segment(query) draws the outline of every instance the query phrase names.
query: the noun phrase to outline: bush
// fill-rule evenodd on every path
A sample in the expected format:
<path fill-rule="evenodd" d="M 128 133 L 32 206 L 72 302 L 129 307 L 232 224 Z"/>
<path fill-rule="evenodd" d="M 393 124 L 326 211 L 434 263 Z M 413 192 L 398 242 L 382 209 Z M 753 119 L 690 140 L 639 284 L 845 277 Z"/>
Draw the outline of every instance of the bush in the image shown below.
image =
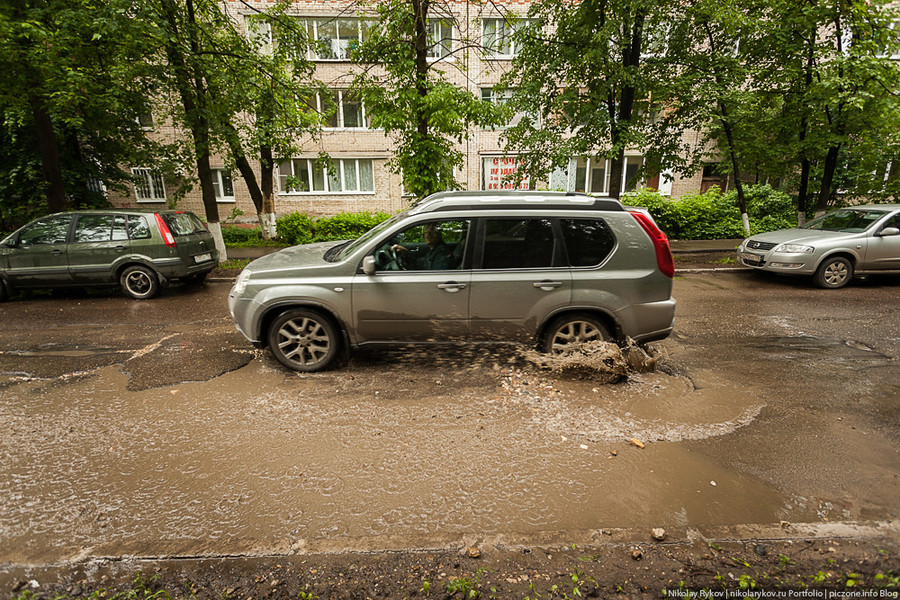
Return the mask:
<path fill-rule="evenodd" d="M 331 217 L 319 218 L 315 224 L 315 241 L 323 241 L 355 239 L 391 216 L 387 213 L 379 212 L 374 214 L 367 212 L 359 212 L 357 213 L 341 213 Z"/>
<path fill-rule="evenodd" d="M 277 238 L 290 245 L 296 245 L 309 243 L 313 241 L 315 223 L 313 219 L 304 213 L 295 212 L 276 219 L 276 226 Z"/>
<path fill-rule="evenodd" d="M 355 239 L 392 215 L 385 212 L 372 213 L 368 212 L 343 213 L 330 217 L 323 217 L 315 220 L 303 213 L 294 213 L 276 219 L 277 237 L 284 242 L 293 245 L 317 242 L 338 240 Z"/>
<path fill-rule="evenodd" d="M 642 190 L 623 198 L 623 203 L 632 206 L 641 206 L 648 209 L 661 229 L 672 239 L 725 239 L 745 237 L 735 189 L 724 194 L 717 186 L 704 193 L 686 195 L 675 201 L 656 192 Z M 752 233 L 795 227 L 797 223 L 792 197 L 767 185 L 755 185 L 744 188 Z"/>

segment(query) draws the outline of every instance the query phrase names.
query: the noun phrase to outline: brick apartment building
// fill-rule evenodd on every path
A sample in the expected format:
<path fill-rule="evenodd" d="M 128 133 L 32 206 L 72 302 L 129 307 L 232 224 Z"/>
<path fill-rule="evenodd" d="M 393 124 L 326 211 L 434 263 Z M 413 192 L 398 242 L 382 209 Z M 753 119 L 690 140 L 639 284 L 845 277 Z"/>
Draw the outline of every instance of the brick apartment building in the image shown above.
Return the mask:
<path fill-rule="evenodd" d="M 338 109 L 318 139 L 303 139 L 302 152 L 281 162 L 278 169 L 276 215 L 298 211 L 317 216 L 359 211 L 398 211 L 406 207 L 412 199 L 404 194 L 400 177 L 390 171 L 387 164 L 392 155 L 392 142 L 382 131 L 369 127 L 365 107 L 346 93 L 355 67 L 349 60 L 349 49 L 363 37 L 365 31 L 355 10 L 356 3 L 345 0 L 294 0 L 292 11 L 322 47 L 311 57 L 316 65 L 316 78 L 326 84 Z M 461 0 L 450 3 L 454 19 L 442 20 L 438 16 L 430 22 L 432 39 L 443 41 L 434 47 L 432 59 L 445 63 L 445 71 L 452 82 L 488 102 L 503 102 L 503 93 L 493 91 L 517 50 L 506 37 L 511 26 L 500 10 L 525 15 L 530 2 L 526 0 L 473 3 Z M 712 171 L 670 181 L 658 176 L 639 183 L 632 177 L 644 161 L 639 150 L 626 152 L 626 167 L 623 181 L 609 182 L 610 165 L 573 156 L 567 169 L 559 169 L 546 181 L 533 182 L 536 188 L 607 194 L 614 184 L 623 190 L 649 186 L 675 198 L 719 183 L 721 179 Z M 516 152 L 504 151 L 501 139 L 502 129 L 473 129 L 461 148 L 466 160 L 456 179 L 466 191 L 504 188 L 503 175 L 516 166 Z M 213 158 L 216 193 L 223 220 L 236 208 L 244 213 L 242 220 L 253 221 L 256 210 L 238 173 L 229 171 L 221 157 Z M 115 204 L 146 207 L 160 206 L 170 201 L 176 182 L 166 181 L 148 165 L 131 169 L 143 181 L 133 186 L 132 194 L 112 199 Z M 204 214 L 199 191 L 197 187 L 178 203 L 178 207 Z M 254 10 L 235 0 L 224 0 L 230 13 L 240 19 Z M 316 165 L 316 160 L 323 151 L 333 159 L 336 177 Z M 458 47 L 461 39 L 470 39 L 487 49 L 487 55 Z M 160 125 L 158 135 L 175 135 L 172 129 Z M 259 0 L 249 0 L 263 11 L 269 3 Z M 302 181 L 301 189 L 291 189 L 289 182 Z"/>

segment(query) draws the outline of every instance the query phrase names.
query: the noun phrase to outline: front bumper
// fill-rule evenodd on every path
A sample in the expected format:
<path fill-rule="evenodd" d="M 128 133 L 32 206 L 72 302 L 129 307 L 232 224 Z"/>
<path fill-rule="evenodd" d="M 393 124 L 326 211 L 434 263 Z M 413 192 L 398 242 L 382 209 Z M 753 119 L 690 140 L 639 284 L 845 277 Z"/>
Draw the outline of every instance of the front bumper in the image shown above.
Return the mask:
<path fill-rule="evenodd" d="M 806 253 L 781 253 L 773 251 L 760 251 L 748 250 L 740 246 L 737 251 L 737 260 L 740 265 L 754 269 L 785 273 L 810 274 L 816 272 L 817 256 Z"/>

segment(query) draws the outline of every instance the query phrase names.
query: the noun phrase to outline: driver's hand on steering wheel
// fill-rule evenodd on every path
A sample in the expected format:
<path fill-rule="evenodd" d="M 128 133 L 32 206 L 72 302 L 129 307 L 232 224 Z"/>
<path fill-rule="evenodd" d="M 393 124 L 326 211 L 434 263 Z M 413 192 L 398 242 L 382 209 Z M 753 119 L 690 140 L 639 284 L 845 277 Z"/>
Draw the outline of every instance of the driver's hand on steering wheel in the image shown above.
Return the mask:
<path fill-rule="evenodd" d="M 398 252 L 402 251 L 403 252 L 408 252 L 408 249 L 403 246 L 398 244 L 394 244 L 391 248 L 393 251 Z"/>

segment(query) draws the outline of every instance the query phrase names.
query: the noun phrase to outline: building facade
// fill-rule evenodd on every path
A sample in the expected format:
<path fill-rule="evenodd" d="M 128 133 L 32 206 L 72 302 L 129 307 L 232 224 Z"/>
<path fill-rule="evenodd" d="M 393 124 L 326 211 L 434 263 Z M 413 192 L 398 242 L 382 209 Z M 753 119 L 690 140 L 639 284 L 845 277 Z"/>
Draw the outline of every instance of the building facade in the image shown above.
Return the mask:
<path fill-rule="evenodd" d="M 367 20 L 356 11 L 357 3 L 344 0 L 294 0 L 290 12 L 319 44 L 309 57 L 316 65 L 315 78 L 327 86 L 331 102 L 337 108 L 318 137 L 303 139 L 300 154 L 282 159 L 276 170 L 276 216 L 300 211 L 316 217 L 346 212 L 375 211 L 398 212 L 414 199 L 404 193 L 400 176 L 389 169 L 393 147 L 392 140 L 381 130 L 370 128 L 365 106 L 348 92 L 357 65 L 351 64 L 349 54 L 354 45 L 365 39 Z M 530 1 L 503 0 L 489 3 L 475 3 L 462 0 L 440 5 L 451 15 L 435 14 L 429 23 L 432 46 L 430 60 L 436 61 L 451 82 L 488 102 L 504 102 L 510 92 L 494 90 L 518 50 L 509 38 L 515 25 L 505 18 L 508 13 L 526 15 Z M 547 181 L 524 181 L 519 187 L 588 192 L 604 196 L 616 185 L 622 192 L 646 185 L 676 198 L 685 193 L 699 191 L 704 184 L 703 172 L 689 178 L 658 176 L 642 182 L 633 177 L 644 161 L 639 150 L 626 152 L 626 166 L 622 181 L 610 182 L 608 162 L 572 157 L 567 168 L 556 170 Z M 473 128 L 459 149 L 466 159 L 456 178 L 463 190 L 486 190 L 510 188 L 504 177 L 517 167 L 516 153 L 503 149 L 502 128 Z M 230 170 L 222 157 L 213 157 L 214 181 L 221 219 L 241 213 L 239 220 L 254 221 L 257 212 L 237 171 Z M 116 205 L 153 207 L 171 203 L 177 182 L 166 181 L 149 165 L 131 169 L 138 180 L 131 195 L 113 198 Z M 263 0 L 224 0 L 228 12 L 240 21 L 257 10 L 265 10 L 270 4 Z M 203 214 L 204 210 L 198 186 L 178 202 L 178 207 Z M 179 135 L 172 127 L 159 126 L 155 133 L 162 136 Z M 331 157 L 333 169 L 327 170 L 317 161 L 323 153 Z M 317 108 L 324 108 L 328 101 L 318 97 Z M 469 46 L 480 46 L 483 50 L 476 51 Z"/>

